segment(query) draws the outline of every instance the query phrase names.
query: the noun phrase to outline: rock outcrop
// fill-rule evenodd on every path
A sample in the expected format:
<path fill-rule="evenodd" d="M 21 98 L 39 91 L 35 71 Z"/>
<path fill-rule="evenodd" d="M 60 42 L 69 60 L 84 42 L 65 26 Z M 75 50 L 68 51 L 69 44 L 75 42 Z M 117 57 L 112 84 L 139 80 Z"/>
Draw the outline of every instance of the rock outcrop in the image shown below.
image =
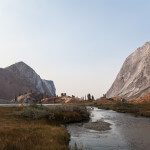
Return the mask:
<path fill-rule="evenodd" d="M 21 95 L 21 94 L 30 92 L 45 93 L 50 96 L 55 96 L 55 87 L 53 81 L 49 80 L 51 81 L 41 79 L 41 78 L 33 69 L 23 62 L 19 62 L 17 63 L 12 65 L 6 68 L 0 68 L 0 98 L 5 99 L 12 99 L 16 96 Z"/>
<path fill-rule="evenodd" d="M 142 47 L 140 47 L 126 59 L 116 79 L 113 84 L 109 90 L 106 94 L 107 98 L 116 97 L 122 97 L 128 99 L 135 98 L 133 97 L 138 97 L 150 92 L 150 42 L 146 42 Z"/>

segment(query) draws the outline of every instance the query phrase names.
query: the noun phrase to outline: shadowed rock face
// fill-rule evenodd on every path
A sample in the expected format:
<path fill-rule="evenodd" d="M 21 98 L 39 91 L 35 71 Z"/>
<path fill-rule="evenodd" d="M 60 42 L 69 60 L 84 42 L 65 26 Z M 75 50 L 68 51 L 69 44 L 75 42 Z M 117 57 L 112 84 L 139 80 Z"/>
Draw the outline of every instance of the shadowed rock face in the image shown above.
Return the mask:
<path fill-rule="evenodd" d="M 26 92 L 30 92 L 31 91 L 41 93 L 45 93 L 50 96 L 55 96 L 55 87 L 53 81 L 43 80 L 40 77 L 33 69 L 23 62 L 19 62 L 17 63 L 12 65 L 6 68 L 0 68 L 0 98 L 5 99 L 12 99 L 20 94 L 22 94 Z"/>
<path fill-rule="evenodd" d="M 138 97 L 147 93 L 150 92 L 150 42 L 146 42 L 142 47 L 140 47 L 126 59 L 116 79 L 113 84 L 109 90 L 106 95 L 107 97 L 107 98 L 119 96 L 119 97 L 123 97 L 129 99 L 134 97 Z"/>

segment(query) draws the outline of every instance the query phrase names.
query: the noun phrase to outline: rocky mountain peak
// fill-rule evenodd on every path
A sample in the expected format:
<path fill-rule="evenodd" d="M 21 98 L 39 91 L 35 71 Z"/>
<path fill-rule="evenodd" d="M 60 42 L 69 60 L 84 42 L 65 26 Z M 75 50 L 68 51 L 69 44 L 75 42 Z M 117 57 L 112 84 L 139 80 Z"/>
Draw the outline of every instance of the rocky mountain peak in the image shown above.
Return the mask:
<path fill-rule="evenodd" d="M 0 98 L 8 99 L 15 98 L 13 97 L 19 94 L 22 94 L 27 92 L 32 91 L 39 93 L 45 93 L 50 96 L 54 96 L 56 91 L 53 81 L 49 80 L 44 80 L 29 66 L 25 63 L 21 61 L 10 66 L 0 70 L 0 90 L 1 88 Z M 6 88 L 3 88 L 4 87 Z"/>
<path fill-rule="evenodd" d="M 22 65 L 28 66 L 25 62 L 21 61 L 18 62 L 13 65 L 15 65 L 20 66 L 18 65 L 24 66 Z"/>
<path fill-rule="evenodd" d="M 129 99 L 132 97 L 137 97 L 142 95 L 150 91 L 150 50 L 150 42 L 146 42 L 143 46 L 136 49 L 125 61 L 122 67 L 113 84 L 107 93 L 107 97 L 117 97 L 115 96 L 123 97 Z"/>
<path fill-rule="evenodd" d="M 30 72 L 28 71 L 32 72 L 35 72 L 31 67 L 22 61 L 21 61 L 19 62 L 18 62 L 10 66 L 6 67 L 7 70 L 18 71 L 20 71 L 27 72 L 25 71 Z"/>
<path fill-rule="evenodd" d="M 7 67 L 8 68 L 14 66 L 19 67 L 17 68 L 25 67 L 29 67 L 27 64 L 22 61 L 21 61 L 19 62 L 18 62 Z M 31 67 L 30 66 L 30 68 L 31 68 Z"/>

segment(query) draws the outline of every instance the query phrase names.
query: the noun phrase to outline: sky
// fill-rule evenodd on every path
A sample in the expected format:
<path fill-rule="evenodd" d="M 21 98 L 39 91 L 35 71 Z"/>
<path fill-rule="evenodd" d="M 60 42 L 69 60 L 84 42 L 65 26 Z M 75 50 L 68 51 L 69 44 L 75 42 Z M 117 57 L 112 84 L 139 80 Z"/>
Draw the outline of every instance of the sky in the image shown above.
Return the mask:
<path fill-rule="evenodd" d="M 42 78 L 54 81 L 58 95 L 63 92 L 65 92 L 69 95 L 73 95 L 81 97 L 89 93 L 93 94 L 97 98 L 107 92 L 117 75 L 126 57 L 137 48 L 150 40 L 150 0 L 78 0 L 0 0 L 0 67 L 2 68 L 10 65 L 16 62 L 23 61 L 33 68 Z"/>

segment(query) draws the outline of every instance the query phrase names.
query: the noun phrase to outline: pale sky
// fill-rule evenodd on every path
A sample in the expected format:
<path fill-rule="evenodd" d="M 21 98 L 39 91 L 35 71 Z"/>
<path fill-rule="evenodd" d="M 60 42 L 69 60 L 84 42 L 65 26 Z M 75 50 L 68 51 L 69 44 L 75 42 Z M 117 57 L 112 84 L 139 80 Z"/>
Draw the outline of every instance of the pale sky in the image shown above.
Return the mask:
<path fill-rule="evenodd" d="M 98 98 L 109 89 L 122 65 L 126 57 L 138 47 L 143 45 L 145 42 L 150 40 L 150 0 L 0 0 L 0 67 L 5 67 L 19 61 L 23 61 L 29 65 L 43 78 L 53 80 L 57 89 L 57 93 L 66 92 L 71 95 L 73 94 L 80 97 L 90 92 Z"/>

